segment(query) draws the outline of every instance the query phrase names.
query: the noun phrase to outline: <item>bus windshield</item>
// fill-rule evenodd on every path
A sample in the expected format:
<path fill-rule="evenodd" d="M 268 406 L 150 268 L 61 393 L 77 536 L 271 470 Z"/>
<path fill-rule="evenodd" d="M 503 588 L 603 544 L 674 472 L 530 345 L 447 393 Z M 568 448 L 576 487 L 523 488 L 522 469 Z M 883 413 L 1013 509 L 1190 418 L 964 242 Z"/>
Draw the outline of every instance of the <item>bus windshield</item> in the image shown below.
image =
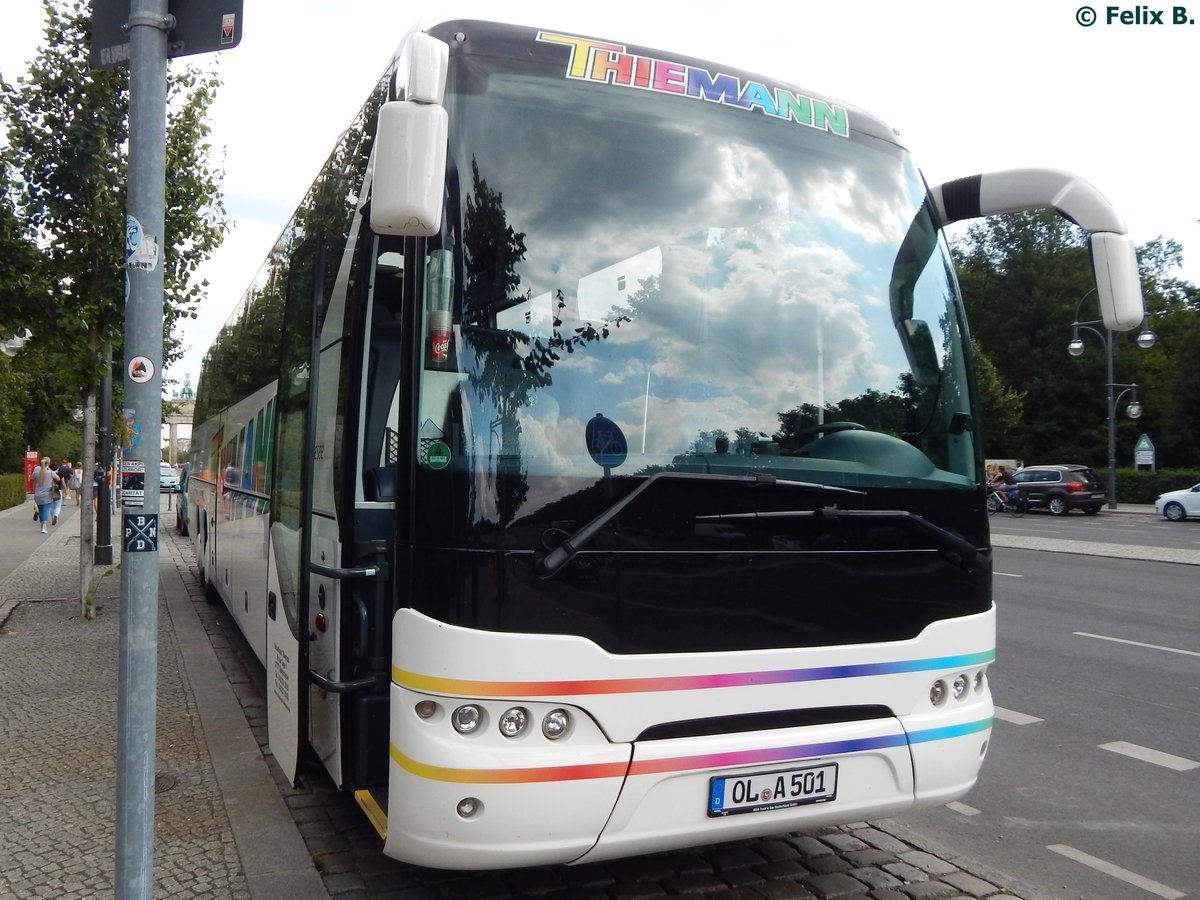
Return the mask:
<path fill-rule="evenodd" d="M 979 482 L 962 312 L 948 257 L 924 206 L 926 186 L 904 150 L 875 131 L 813 127 L 727 105 L 565 78 L 563 64 L 490 57 L 476 49 L 453 60 L 446 105 L 451 117 L 449 213 L 426 261 L 425 329 L 440 329 L 450 308 L 450 344 L 424 360 L 419 439 L 446 449 L 452 469 L 471 481 L 469 519 L 505 525 L 534 514 L 608 476 L 646 476 L 657 471 L 768 472 L 778 478 L 858 488 L 970 489 Z M 600 445 L 587 437 L 592 420 L 602 423 Z"/>

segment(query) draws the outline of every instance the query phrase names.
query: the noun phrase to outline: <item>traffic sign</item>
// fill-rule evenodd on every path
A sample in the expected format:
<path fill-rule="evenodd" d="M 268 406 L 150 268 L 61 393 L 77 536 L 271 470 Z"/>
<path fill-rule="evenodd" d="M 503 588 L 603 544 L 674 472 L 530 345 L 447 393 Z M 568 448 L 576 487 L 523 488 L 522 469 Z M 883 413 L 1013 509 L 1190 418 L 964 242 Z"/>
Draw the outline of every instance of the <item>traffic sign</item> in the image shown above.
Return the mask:
<path fill-rule="evenodd" d="M 1155 467 L 1156 462 L 1155 455 L 1155 448 L 1148 435 L 1142 434 L 1136 443 L 1134 449 L 1134 463 L 1135 467 L 1144 466 Z"/>
<path fill-rule="evenodd" d="M 168 0 L 168 14 L 174 17 L 175 24 L 168 34 L 168 58 L 225 50 L 237 46 L 242 36 L 243 0 Z M 130 16 L 131 0 L 93 0 L 93 16 L 91 64 L 96 70 L 129 64 L 130 56 L 129 38 L 126 26 Z"/>

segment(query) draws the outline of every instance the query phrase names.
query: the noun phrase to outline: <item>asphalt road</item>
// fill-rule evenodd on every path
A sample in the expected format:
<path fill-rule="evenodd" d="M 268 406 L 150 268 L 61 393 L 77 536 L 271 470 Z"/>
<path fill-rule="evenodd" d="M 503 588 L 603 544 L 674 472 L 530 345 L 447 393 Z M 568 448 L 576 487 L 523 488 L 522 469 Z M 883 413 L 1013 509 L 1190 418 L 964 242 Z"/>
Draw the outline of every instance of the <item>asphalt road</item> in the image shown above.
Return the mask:
<path fill-rule="evenodd" d="M 1020 518 L 999 514 L 991 517 L 990 524 L 994 535 L 1016 535 L 1055 539 L 1115 543 L 1141 547 L 1167 547 L 1200 551 L 1200 519 L 1190 519 L 1180 523 L 1172 523 L 1159 516 L 1125 515 L 1102 512 L 1093 516 L 1074 513 L 1064 516 L 1055 516 L 1035 510 Z"/>
<path fill-rule="evenodd" d="M 999 718 L 979 784 L 961 803 L 904 817 L 901 821 L 954 850 L 1016 875 L 1049 896 L 1092 900 L 1200 896 L 1200 608 L 1200 567 L 1000 548 L 995 551 L 999 655 L 990 675 Z M 1094 518 L 1053 521 L 1068 528 L 1090 529 Z M 1038 528 L 1034 520 L 1020 528 Z"/>

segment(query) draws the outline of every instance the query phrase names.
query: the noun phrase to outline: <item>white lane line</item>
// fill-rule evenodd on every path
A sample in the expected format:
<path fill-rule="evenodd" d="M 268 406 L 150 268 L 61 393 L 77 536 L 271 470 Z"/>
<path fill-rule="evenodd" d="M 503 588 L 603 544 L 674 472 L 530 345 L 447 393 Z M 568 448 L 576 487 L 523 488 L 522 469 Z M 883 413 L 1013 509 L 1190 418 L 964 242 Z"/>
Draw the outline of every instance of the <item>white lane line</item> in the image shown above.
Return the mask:
<path fill-rule="evenodd" d="M 965 816 L 975 816 L 981 814 L 980 810 L 957 801 L 949 803 L 945 807 L 950 810 Z"/>
<path fill-rule="evenodd" d="M 1200 652 L 1164 646 L 1107 636 L 1083 632 L 1072 632 L 1076 635 L 1101 640 L 1119 643 L 1151 649 L 1191 656 L 1200 657 Z"/>
<path fill-rule="evenodd" d="M 1057 844 L 1046 846 L 1049 850 L 1134 886 L 1168 900 L 1180 900 L 1188 895 L 1175 889 L 1080 851 L 1067 845 Z"/>
<path fill-rule="evenodd" d="M 1188 771 L 1200 767 L 1200 762 L 1177 756 L 1160 751 L 1123 741 L 1099 745 L 1099 749 L 1103 749 L 1180 772 Z"/>
<path fill-rule="evenodd" d="M 1018 712 L 998 707 L 994 707 L 994 714 L 995 718 L 1017 725 L 1029 725 L 1044 721 L 1043 719 Z"/>
<path fill-rule="evenodd" d="M 994 575 L 1018 578 L 1023 578 L 1026 576 L 1019 574 L 1003 572 L 993 572 Z"/>

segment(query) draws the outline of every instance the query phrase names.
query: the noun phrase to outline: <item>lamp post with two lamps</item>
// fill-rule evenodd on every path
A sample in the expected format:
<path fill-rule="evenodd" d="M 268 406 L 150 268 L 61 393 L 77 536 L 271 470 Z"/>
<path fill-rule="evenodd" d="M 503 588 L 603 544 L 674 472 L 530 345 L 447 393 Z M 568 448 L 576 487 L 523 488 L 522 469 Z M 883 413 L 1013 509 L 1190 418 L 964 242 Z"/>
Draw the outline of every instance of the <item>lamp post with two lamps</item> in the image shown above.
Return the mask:
<path fill-rule="evenodd" d="M 1093 288 L 1080 298 L 1072 325 L 1073 338 L 1068 346 L 1068 352 L 1075 357 L 1081 356 L 1086 348 L 1080 332 L 1086 330 L 1100 338 L 1106 352 L 1107 374 L 1106 392 L 1108 436 L 1108 509 L 1116 509 L 1116 412 L 1121 399 L 1127 394 L 1131 394 L 1131 399 L 1125 410 L 1127 416 L 1132 419 L 1140 418 L 1144 410 L 1137 396 L 1138 385 L 1114 382 L 1114 332 L 1106 328 L 1103 332 L 1094 326 L 1103 324 L 1102 320 L 1079 321 L 1079 311 L 1084 301 L 1097 291 Z M 1142 331 L 1137 338 L 1137 345 L 1143 349 L 1151 348 L 1158 339 L 1144 321 Z"/>

